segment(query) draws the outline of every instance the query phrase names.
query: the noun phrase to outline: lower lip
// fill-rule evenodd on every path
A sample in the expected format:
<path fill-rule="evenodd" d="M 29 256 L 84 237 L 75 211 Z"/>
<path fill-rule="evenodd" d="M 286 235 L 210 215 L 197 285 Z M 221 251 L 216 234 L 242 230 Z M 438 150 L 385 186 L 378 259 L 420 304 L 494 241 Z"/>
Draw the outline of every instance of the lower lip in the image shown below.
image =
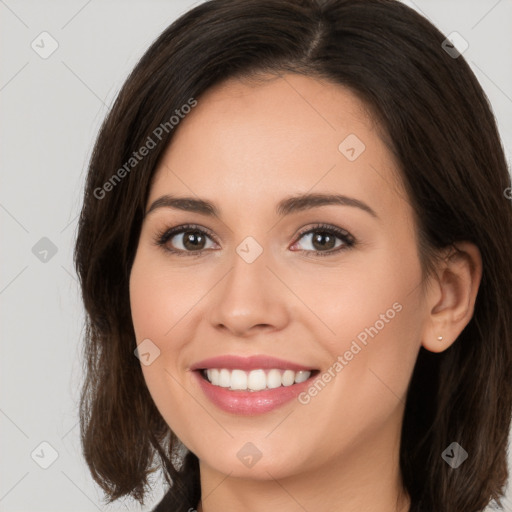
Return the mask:
<path fill-rule="evenodd" d="M 224 411 L 235 414 L 251 416 L 268 412 L 274 410 L 295 398 L 310 385 L 312 380 L 316 377 L 316 371 L 310 378 L 303 382 L 289 386 L 282 386 L 273 389 L 258 391 L 232 391 L 227 388 L 213 385 L 203 377 L 200 371 L 193 372 L 198 380 L 199 385 L 207 397 L 217 406 Z"/>

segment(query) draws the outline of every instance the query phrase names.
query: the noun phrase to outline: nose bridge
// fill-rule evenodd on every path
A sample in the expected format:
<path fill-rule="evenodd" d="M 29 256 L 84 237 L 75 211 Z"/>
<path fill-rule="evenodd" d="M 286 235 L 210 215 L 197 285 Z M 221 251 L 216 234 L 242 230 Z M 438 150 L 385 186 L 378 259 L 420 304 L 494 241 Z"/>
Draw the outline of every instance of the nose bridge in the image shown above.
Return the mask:
<path fill-rule="evenodd" d="M 218 291 L 213 302 L 210 317 L 211 323 L 216 327 L 224 327 L 238 335 L 242 335 L 256 326 L 267 326 L 267 328 L 281 329 L 287 323 L 287 316 L 286 297 L 283 290 L 278 290 L 281 285 L 267 266 L 272 266 L 270 259 L 270 251 L 266 251 L 260 243 L 252 236 L 247 236 L 236 248 L 232 260 L 230 269 Z"/>

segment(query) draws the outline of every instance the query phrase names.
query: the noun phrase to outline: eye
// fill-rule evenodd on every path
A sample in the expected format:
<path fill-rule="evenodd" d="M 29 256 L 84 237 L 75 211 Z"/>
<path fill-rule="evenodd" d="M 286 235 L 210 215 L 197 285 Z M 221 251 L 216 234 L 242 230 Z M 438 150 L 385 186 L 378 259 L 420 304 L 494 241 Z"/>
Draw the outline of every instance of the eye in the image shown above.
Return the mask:
<path fill-rule="evenodd" d="M 206 230 L 195 225 L 181 225 L 157 234 L 155 241 L 156 245 L 163 247 L 165 250 L 178 255 L 196 255 L 201 254 L 203 250 L 211 248 L 207 246 L 207 239 L 212 240 L 212 235 Z"/>
<path fill-rule="evenodd" d="M 312 252 L 319 256 L 326 256 L 352 247 L 355 243 L 354 237 L 347 231 L 338 227 L 321 224 L 300 233 L 299 240 L 307 237 L 306 249 L 302 249 L 301 252 Z M 298 243 L 297 241 L 294 245 Z"/>
<path fill-rule="evenodd" d="M 215 248 L 208 244 L 208 240 L 212 241 L 216 244 L 215 237 L 207 229 L 194 225 L 189 224 L 171 228 L 157 234 L 155 238 L 155 244 L 161 247 L 165 250 L 179 256 L 197 256 L 202 254 L 205 250 Z M 311 227 L 306 231 L 301 232 L 298 239 L 299 240 L 308 238 L 305 249 L 299 249 L 299 252 L 312 253 L 318 256 L 327 256 L 349 248 L 355 245 L 355 239 L 350 233 L 343 229 L 333 226 L 322 224 Z M 298 244 L 298 240 L 292 247 L 292 248 Z"/>

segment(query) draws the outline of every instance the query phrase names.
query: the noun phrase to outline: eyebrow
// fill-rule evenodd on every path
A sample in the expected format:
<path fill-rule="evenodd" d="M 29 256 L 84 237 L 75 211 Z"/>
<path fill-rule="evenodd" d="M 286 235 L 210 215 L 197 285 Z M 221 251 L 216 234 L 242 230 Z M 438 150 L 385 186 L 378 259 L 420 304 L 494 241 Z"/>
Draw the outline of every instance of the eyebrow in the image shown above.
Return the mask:
<path fill-rule="evenodd" d="M 375 218 L 379 217 L 372 208 L 362 201 L 348 196 L 335 194 L 308 193 L 301 195 L 291 196 L 284 199 L 279 202 L 276 207 L 276 214 L 281 217 L 297 212 L 326 205 L 337 205 L 348 206 L 358 208 L 368 213 Z M 168 195 L 164 195 L 154 201 L 146 212 L 146 216 L 152 212 L 159 208 L 169 208 L 198 213 L 213 217 L 220 217 L 220 211 L 214 204 L 206 200 L 190 197 L 179 197 Z"/>

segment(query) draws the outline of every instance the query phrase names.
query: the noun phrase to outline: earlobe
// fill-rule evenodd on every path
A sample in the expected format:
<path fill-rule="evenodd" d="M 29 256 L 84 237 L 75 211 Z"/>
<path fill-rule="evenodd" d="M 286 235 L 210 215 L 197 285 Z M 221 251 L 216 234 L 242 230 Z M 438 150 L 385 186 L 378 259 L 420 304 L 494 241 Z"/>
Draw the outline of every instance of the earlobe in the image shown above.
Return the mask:
<path fill-rule="evenodd" d="M 428 317 L 425 326 L 422 339 L 422 346 L 426 349 L 433 352 L 442 352 L 452 345 L 469 322 L 473 315 L 476 298 L 482 275 L 482 263 L 480 251 L 475 245 L 469 242 L 457 242 L 448 252 L 440 264 L 431 291 L 427 296 Z"/>

